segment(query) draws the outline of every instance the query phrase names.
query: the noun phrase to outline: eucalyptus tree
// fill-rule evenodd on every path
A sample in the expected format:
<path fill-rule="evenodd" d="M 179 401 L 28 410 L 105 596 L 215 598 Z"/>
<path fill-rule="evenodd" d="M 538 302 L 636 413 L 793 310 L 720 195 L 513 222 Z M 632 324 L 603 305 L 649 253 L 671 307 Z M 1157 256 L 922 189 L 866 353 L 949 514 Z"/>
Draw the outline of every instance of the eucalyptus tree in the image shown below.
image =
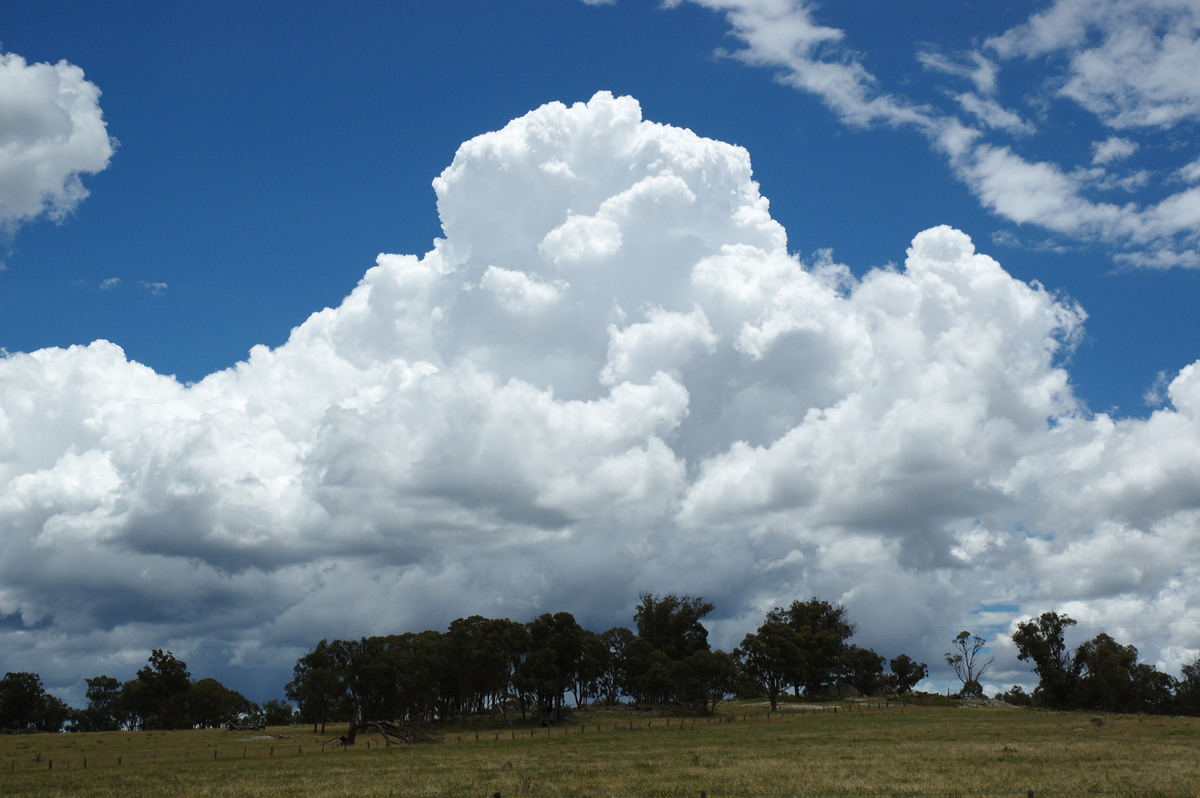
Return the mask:
<path fill-rule="evenodd" d="M 154 649 L 149 657 L 147 664 L 137 671 L 136 680 L 140 684 L 142 696 L 150 702 L 157 714 L 157 729 L 187 728 L 190 724 L 186 711 L 186 703 L 192 684 L 186 663 L 178 659 L 169 651 Z"/>
<path fill-rule="evenodd" d="M 747 634 L 734 653 L 745 675 L 766 694 L 772 711 L 777 710 L 779 695 L 785 691 L 798 671 L 801 654 L 799 636 L 786 622 L 769 616 L 755 633 Z"/>
<path fill-rule="evenodd" d="M 981 680 L 994 663 L 994 657 L 981 658 L 986 647 L 986 639 L 964 630 L 952 639 L 953 650 L 944 655 L 946 660 L 962 683 L 962 696 L 982 696 Z"/>
<path fill-rule="evenodd" d="M 776 608 L 767 614 L 768 622 L 784 624 L 792 631 L 798 654 L 792 661 L 788 676 L 789 682 L 798 696 L 802 689 L 805 696 L 817 696 L 834 684 L 845 665 L 849 638 L 854 634 L 855 626 L 850 622 L 844 606 L 813 597 L 807 601 L 794 601 L 786 608 Z"/>
<path fill-rule="evenodd" d="M 313 734 L 319 732 L 324 733 L 326 723 L 331 719 L 330 715 L 344 694 L 343 686 L 338 676 L 331 646 L 328 640 L 322 639 L 312 651 L 298 659 L 293 670 L 293 678 L 285 687 L 285 695 L 297 705 L 300 718 L 313 724 Z"/>
<path fill-rule="evenodd" d="M 1079 671 L 1065 640 L 1067 631 L 1077 623 L 1074 619 L 1056 612 L 1045 612 L 1037 618 L 1018 623 L 1012 639 L 1018 650 L 1018 660 L 1032 662 L 1040 680 L 1032 698 L 1036 704 L 1051 708 L 1066 708 L 1072 705 L 1079 678 Z"/>

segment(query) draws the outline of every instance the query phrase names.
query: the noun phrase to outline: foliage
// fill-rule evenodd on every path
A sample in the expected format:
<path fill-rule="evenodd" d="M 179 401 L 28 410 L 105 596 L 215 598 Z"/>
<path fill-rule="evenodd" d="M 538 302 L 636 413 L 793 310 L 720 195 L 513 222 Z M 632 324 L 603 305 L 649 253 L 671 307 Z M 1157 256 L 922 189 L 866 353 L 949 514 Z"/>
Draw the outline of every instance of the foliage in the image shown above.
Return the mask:
<path fill-rule="evenodd" d="M 1103 633 L 1078 647 L 1075 656 L 1075 667 L 1080 674 L 1074 703 L 1079 708 L 1125 712 L 1144 712 L 1161 713 L 1171 709 L 1174 680 L 1148 665 L 1137 663 L 1137 649 L 1131 645 L 1123 645 Z"/>
<path fill-rule="evenodd" d="M 151 654 L 147 665 L 137 671 L 138 690 L 131 691 L 140 703 L 139 712 L 144 724 L 156 714 L 158 729 L 186 728 L 190 727 L 186 704 L 191 685 L 190 676 L 185 663 L 175 658 L 171 652 L 154 649 Z"/>
<path fill-rule="evenodd" d="M 1076 621 L 1054 612 L 1045 612 L 1039 618 L 1019 623 L 1013 637 L 1021 660 L 1032 661 L 1041 681 L 1031 697 L 1035 705 L 1059 709 L 1084 709 L 1101 711 L 1161 713 L 1180 712 L 1200 714 L 1200 673 L 1183 666 L 1184 681 L 1179 682 L 1148 664 L 1137 662 L 1138 652 L 1134 646 L 1122 644 L 1103 633 L 1077 647 L 1072 656 L 1066 644 L 1066 632 Z"/>
<path fill-rule="evenodd" d="M 1034 702 L 1032 697 L 1024 691 L 1022 687 L 1018 685 L 1014 685 L 1007 692 L 995 694 L 995 699 L 1015 706 L 1024 707 L 1032 706 Z"/>
<path fill-rule="evenodd" d="M 846 641 L 854 634 L 855 626 L 849 622 L 845 607 L 814 597 L 805 602 L 795 601 L 787 608 L 777 608 L 767 615 L 767 620 L 785 623 L 791 631 L 800 654 L 789 674 L 789 681 L 796 695 L 803 691 L 804 695 L 812 697 L 822 695 L 832 687 L 844 668 L 848 646 Z"/>
<path fill-rule="evenodd" d="M 681 661 L 696 651 L 708 649 L 707 631 L 701 623 L 702 619 L 713 611 L 714 605 L 698 597 L 668 595 L 660 597 L 643 592 L 634 617 L 638 635 L 672 661 Z"/>
<path fill-rule="evenodd" d="M 1077 622 L 1067 616 L 1052 612 L 1046 612 L 1036 619 L 1019 623 L 1011 638 L 1018 649 L 1018 660 L 1034 662 L 1034 670 L 1040 677 L 1040 682 L 1034 693 L 1033 699 L 1038 705 L 1053 708 L 1063 708 L 1071 706 L 1078 679 L 1078 673 L 1065 642 L 1066 630 Z"/>
<path fill-rule="evenodd" d="M 905 694 L 911 691 L 920 681 L 928 676 L 928 669 L 926 663 L 918 663 L 906 654 L 901 654 L 889 661 L 889 667 L 891 671 L 891 685 L 897 694 Z"/>
<path fill-rule="evenodd" d="M 26 730 L 68 728 L 73 731 L 208 728 L 251 722 L 289 723 L 296 718 L 324 735 L 327 721 L 350 722 L 349 743 L 365 721 L 452 724 L 490 715 L 507 727 L 531 720 L 545 726 L 569 723 L 568 696 L 575 707 L 616 707 L 625 698 L 641 705 L 672 705 L 710 715 L 730 696 L 766 696 L 773 711 L 791 688 L 796 697 L 814 698 L 852 686 L 860 695 L 903 694 L 910 703 L 945 703 L 944 698 L 910 693 L 928 673 L 927 666 L 902 653 L 886 663 L 879 654 L 848 642 L 855 630 L 843 607 L 816 598 L 773 609 L 733 653 L 710 650 L 703 620 L 714 608 L 700 597 L 642 594 L 634 615 L 637 632 L 618 626 L 598 634 L 581 627 L 569 612 L 545 613 L 527 623 L 473 616 L 453 621 L 446 632 L 430 631 L 347 640 L 323 640 L 297 660 L 284 694 L 296 707 L 278 699 L 261 707 L 210 677 L 192 681 L 186 665 L 169 651 L 155 649 L 134 679 L 122 683 L 109 675 L 87 679 L 87 708 L 74 711 L 45 691 L 37 674 L 9 673 L 0 684 L 0 726 Z M 1051 612 L 1017 624 L 1013 637 L 1021 660 L 1031 661 L 1042 682 L 1030 697 L 1018 686 L 996 696 L 1012 704 L 1122 712 L 1200 714 L 1200 659 L 1185 666 L 1179 681 L 1137 660 L 1137 649 L 1101 634 L 1068 653 L 1064 634 L 1075 622 L 1066 616 Z M 982 696 L 982 680 L 992 664 L 983 638 L 964 630 L 955 637 L 945 659 L 962 681 L 962 696 Z"/>
<path fill-rule="evenodd" d="M 324 733 L 326 723 L 341 693 L 341 685 L 334 673 L 334 664 L 328 641 L 323 638 L 312 651 L 299 659 L 293 669 L 294 679 L 285 686 L 286 697 L 298 706 L 300 719 L 313 724 L 313 731 Z"/>
<path fill-rule="evenodd" d="M 852 687 L 860 695 L 873 695 L 877 693 L 882 683 L 885 658 L 871 650 L 849 644 L 843 654 L 843 666 L 840 680 Z"/>
<path fill-rule="evenodd" d="M 777 709 L 779 696 L 788 686 L 793 674 L 797 672 L 801 655 L 799 639 L 786 623 L 768 617 L 755 633 L 747 634 L 735 653 L 745 674 L 751 682 L 767 695 L 772 711 Z"/>
<path fill-rule="evenodd" d="M 287 725 L 293 722 L 295 714 L 295 708 L 289 703 L 280 699 L 270 699 L 261 706 L 261 717 L 264 725 L 275 726 Z"/>
<path fill-rule="evenodd" d="M 40 676 L 27 672 L 8 672 L 0 682 L 0 729 L 53 732 L 61 730 L 71 711 L 63 701 L 45 691 Z"/>

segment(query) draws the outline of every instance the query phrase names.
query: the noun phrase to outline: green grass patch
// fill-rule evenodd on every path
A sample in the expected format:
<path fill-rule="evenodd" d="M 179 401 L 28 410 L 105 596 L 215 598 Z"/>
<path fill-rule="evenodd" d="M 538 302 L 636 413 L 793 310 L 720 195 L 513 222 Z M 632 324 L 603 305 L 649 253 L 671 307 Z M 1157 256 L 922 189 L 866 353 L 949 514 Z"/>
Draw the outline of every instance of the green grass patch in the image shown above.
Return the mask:
<path fill-rule="evenodd" d="M 1200 739 L 1200 719 L 1106 715 L 1102 724 L 1085 714 L 987 708 L 899 707 L 820 712 L 812 706 L 789 704 L 770 716 L 757 706 L 723 705 L 726 715 L 713 719 L 626 712 L 598 713 L 586 721 L 552 728 L 449 729 L 442 744 L 387 748 L 376 735 L 360 736 L 360 744 L 347 752 L 320 742 L 335 735 L 313 736 L 310 729 L 272 728 L 264 732 L 207 731 L 0 736 L 0 794 L 7 796 L 313 796 L 693 796 L 838 795 L 1007 794 L 1015 796 L 1096 792 L 1131 795 L 1178 795 L 1200 790 L 1200 764 L 1194 754 Z"/>

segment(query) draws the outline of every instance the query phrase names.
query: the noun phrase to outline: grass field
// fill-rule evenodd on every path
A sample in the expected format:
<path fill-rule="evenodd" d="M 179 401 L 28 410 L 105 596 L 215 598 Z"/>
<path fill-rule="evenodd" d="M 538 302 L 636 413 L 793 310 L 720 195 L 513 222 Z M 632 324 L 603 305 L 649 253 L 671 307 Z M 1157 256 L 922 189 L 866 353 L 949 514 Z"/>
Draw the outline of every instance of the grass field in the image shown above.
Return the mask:
<path fill-rule="evenodd" d="M 482 796 L 644 796 L 963 795 L 1058 796 L 1090 794 L 1129 795 L 1200 795 L 1200 718 L 1105 715 L 1099 724 L 1090 715 L 989 708 L 880 708 L 801 715 L 798 706 L 769 716 L 750 706 L 722 705 L 735 714 L 733 722 L 643 716 L 631 713 L 597 714 L 590 722 L 547 729 L 449 730 L 442 744 L 385 748 L 379 736 L 360 737 L 360 744 L 348 752 L 327 744 L 304 727 L 272 728 L 264 732 L 199 731 L 0 736 L 0 796 Z"/>

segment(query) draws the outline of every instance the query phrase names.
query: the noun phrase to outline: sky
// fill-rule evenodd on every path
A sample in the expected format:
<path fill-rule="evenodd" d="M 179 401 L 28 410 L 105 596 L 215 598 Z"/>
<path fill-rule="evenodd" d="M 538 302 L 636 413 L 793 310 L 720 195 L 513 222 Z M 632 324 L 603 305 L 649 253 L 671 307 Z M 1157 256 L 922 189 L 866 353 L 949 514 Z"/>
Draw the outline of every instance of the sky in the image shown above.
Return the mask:
<path fill-rule="evenodd" d="M 702 595 L 717 606 L 708 623 L 713 645 L 730 650 L 774 607 L 815 596 L 847 606 L 859 645 L 928 662 L 930 690 L 953 686 L 942 656 L 962 628 L 987 636 L 997 661 L 984 683 L 989 692 L 1036 681 L 1007 638 L 1017 621 L 1053 609 L 1077 619 L 1072 645 L 1106 631 L 1170 674 L 1200 655 L 1200 316 L 1200 82 L 1200 9 L 1193 0 L 810 2 L 803 0 L 457 0 L 453 2 L 43 3 L 0 7 L 0 659 L 0 670 L 38 672 L 50 690 L 78 705 L 89 676 L 130 678 L 156 647 L 259 701 L 280 696 L 295 661 L 320 639 L 436 629 L 471 613 L 520 620 L 565 609 L 594 631 L 629 624 L 640 592 Z"/>

